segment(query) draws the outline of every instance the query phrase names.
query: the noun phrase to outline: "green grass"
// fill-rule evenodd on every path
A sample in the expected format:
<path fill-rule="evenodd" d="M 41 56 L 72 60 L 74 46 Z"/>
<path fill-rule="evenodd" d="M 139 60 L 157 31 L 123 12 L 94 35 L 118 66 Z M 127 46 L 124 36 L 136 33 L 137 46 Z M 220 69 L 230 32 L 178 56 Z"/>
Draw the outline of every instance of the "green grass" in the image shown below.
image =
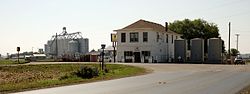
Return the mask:
<path fill-rule="evenodd" d="M 20 59 L 19 62 L 19 63 L 16 61 L 18 60 L 0 60 L 0 65 L 6 65 L 17 64 L 24 64 L 25 62 L 25 60 L 24 59 Z"/>
<path fill-rule="evenodd" d="M 114 79 L 131 76 L 143 74 L 147 72 L 144 68 L 141 68 L 132 66 L 116 64 L 107 64 L 106 66 L 109 70 L 109 72 L 104 74 L 102 73 L 101 72 L 99 76 L 89 79 L 84 79 L 72 74 L 73 73 L 80 69 L 80 66 L 86 66 L 97 67 L 100 65 L 96 64 L 49 64 L 43 65 L 28 65 L 8 66 L 0 66 L 0 93 L 5 93 L 21 91 L 34 89 L 45 88 L 64 85 L 75 84 L 91 82 L 105 80 Z"/>

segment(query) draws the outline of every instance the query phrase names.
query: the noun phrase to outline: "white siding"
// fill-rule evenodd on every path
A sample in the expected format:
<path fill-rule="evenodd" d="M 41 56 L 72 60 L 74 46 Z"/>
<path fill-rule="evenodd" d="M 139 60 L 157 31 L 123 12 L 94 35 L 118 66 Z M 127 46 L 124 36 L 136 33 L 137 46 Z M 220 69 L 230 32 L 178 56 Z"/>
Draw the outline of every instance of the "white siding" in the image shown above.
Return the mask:
<path fill-rule="evenodd" d="M 117 60 L 121 62 L 124 62 L 124 51 L 140 52 L 143 51 L 150 51 L 150 55 L 149 62 L 152 62 L 152 58 L 153 58 L 158 62 L 168 62 L 166 61 L 170 58 L 174 58 L 174 42 L 172 45 L 172 36 L 174 33 L 174 41 L 176 38 L 176 36 L 180 37 L 180 36 L 175 34 L 175 33 L 164 32 L 148 31 L 118 31 L 117 34 L 118 39 L 117 46 Z M 130 42 L 130 33 L 132 32 L 138 32 L 139 34 L 139 42 Z M 148 42 L 143 42 L 143 32 L 148 32 Z M 126 33 L 126 42 L 121 43 L 121 33 Z M 166 43 L 166 34 L 168 34 L 168 43 Z M 157 41 L 157 34 L 159 34 L 159 38 L 157 43 Z M 143 63 L 143 58 L 141 53 L 141 60 Z"/>

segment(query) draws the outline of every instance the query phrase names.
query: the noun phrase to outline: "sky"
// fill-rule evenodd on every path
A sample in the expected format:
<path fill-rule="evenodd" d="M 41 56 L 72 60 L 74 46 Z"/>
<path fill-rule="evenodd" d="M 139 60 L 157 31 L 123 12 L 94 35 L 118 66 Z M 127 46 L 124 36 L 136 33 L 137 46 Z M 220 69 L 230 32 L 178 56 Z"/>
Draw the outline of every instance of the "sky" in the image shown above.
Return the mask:
<path fill-rule="evenodd" d="M 8 53 L 16 53 L 16 47 L 21 47 L 21 52 L 30 51 L 36 51 L 40 48 L 44 48 L 44 45 L 51 37 L 57 33 L 61 33 L 63 27 L 67 27 L 67 33 L 81 32 L 83 37 L 89 39 L 89 50 L 101 48 L 101 44 L 111 45 L 110 38 L 110 33 L 114 33 L 113 30 L 120 29 L 141 19 L 157 23 L 164 25 L 165 22 L 173 22 L 176 20 L 182 20 L 186 18 L 191 20 L 200 18 L 205 20 L 210 23 L 214 23 L 218 25 L 220 35 L 225 42 L 226 49 L 228 49 L 228 23 L 231 22 L 231 48 L 236 48 L 236 38 L 235 34 L 240 34 L 239 39 L 239 51 L 242 53 L 250 53 L 250 0 L 0 0 L 0 54 L 5 55 Z"/>

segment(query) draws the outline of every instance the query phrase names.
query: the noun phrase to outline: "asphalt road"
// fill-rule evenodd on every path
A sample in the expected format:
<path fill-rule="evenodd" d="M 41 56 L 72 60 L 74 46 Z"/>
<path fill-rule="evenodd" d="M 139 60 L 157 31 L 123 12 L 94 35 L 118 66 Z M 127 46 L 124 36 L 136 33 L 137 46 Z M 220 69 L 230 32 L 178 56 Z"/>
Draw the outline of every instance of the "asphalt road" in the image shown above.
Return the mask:
<path fill-rule="evenodd" d="M 234 94 L 246 86 L 250 84 L 250 65 L 217 65 L 195 64 L 127 64 L 131 65 L 143 67 L 154 70 L 152 71 L 154 72 L 146 75 L 125 78 L 106 81 L 95 82 L 93 83 L 75 85 L 59 87 L 43 89 L 23 92 L 19 92 L 18 94 Z"/>

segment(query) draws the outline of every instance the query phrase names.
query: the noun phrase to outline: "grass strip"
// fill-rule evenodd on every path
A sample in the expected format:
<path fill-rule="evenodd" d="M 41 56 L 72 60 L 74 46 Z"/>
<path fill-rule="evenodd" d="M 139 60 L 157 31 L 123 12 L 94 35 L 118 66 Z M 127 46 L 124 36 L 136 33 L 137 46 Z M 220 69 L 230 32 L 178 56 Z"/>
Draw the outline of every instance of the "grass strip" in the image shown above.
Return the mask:
<path fill-rule="evenodd" d="M 98 81 L 114 79 L 125 77 L 138 75 L 147 73 L 147 70 L 143 68 L 125 65 L 117 64 L 107 64 L 106 67 L 109 71 L 109 72 L 104 74 L 100 72 L 100 75 L 90 79 L 84 79 L 75 75 L 71 74 L 78 70 L 82 66 L 86 66 L 97 67 L 100 65 L 96 64 L 42 64 L 40 65 L 28 65 L 8 66 L 0 66 L 0 93 L 6 93 L 23 91 L 28 90 L 45 88 L 59 86 L 76 84 L 93 82 Z"/>

